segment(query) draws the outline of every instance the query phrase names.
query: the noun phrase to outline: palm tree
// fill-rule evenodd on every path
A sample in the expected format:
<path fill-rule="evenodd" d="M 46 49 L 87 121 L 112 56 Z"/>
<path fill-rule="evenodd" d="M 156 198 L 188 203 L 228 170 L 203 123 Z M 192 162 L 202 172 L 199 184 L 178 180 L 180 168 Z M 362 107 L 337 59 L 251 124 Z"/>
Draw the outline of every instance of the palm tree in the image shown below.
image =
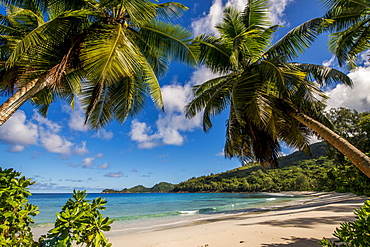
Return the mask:
<path fill-rule="evenodd" d="M 338 60 L 339 65 L 342 66 L 347 62 L 350 67 L 355 66 L 355 61 L 358 54 L 369 49 L 370 45 L 369 39 L 370 33 L 370 3 L 366 0 L 321 0 L 324 7 L 328 10 L 324 17 L 335 21 L 329 26 L 329 30 L 333 32 L 330 36 L 329 45 L 329 49 L 334 53 Z"/>
<path fill-rule="evenodd" d="M 86 124 L 95 129 L 106 125 L 114 118 L 122 124 L 128 116 L 133 115 L 143 108 L 147 94 L 159 108 L 163 108 L 163 104 L 158 80 L 168 69 L 171 60 L 175 59 L 191 65 L 196 63 L 196 51 L 190 41 L 191 33 L 180 26 L 171 24 L 170 19 L 181 15 L 187 8 L 179 3 L 153 3 L 149 0 L 125 0 L 101 1 L 95 0 L 31 1 L 0 1 L 6 5 L 8 15 L 1 17 L 0 31 L 1 35 L 1 92 L 8 93 L 17 90 L 0 108 L 0 125 L 4 123 L 20 106 L 31 99 L 45 116 L 50 103 L 57 97 L 66 98 L 73 106 L 77 93 L 86 111 Z"/>
<path fill-rule="evenodd" d="M 283 141 L 289 146 L 308 151 L 309 136 L 314 133 L 322 137 L 343 153 L 366 174 L 370 177 L 370 158 L 363 154 L 354 147 L 323 124 L 330 126 L 322 111 L 326 96 L 320 89 L 321 86 L 341 82 L 352 86 L 351 79 L 338 70 L 319 65 L 297 63 L 288 61 L 293 59 L 313 42 L 323 26 L 328 24 L 327 20 L 319 18 L 311 20 L 291 30 L 281 39 L 272 45 L 270 44 L 273 32 L 278 28 L 270 25 L 268 17 L 268 0 L 250 0 L 243 11 L 239 12 L 232 7 L 225 9 L 223 22 L 216 27 L 220 34 L 220 38 L 204 35 L 195 38 L 195 42 L 200 45 L 200 60 L 214 72 L 218 72 L 222 75 L 194 87 L 194 99 L 186 106 L 186 115 L 191 118 L 203 110 L 203 129 L 208 132 L 212 126 L 211 117 L 229 108 L 229 117 L 227 121 L 225 152 L 226 157 L 237 157 L 243 160 L 259 161 L 263 165 L 277 166 L 277 159 L 280 148 L 279 142 Z"/>

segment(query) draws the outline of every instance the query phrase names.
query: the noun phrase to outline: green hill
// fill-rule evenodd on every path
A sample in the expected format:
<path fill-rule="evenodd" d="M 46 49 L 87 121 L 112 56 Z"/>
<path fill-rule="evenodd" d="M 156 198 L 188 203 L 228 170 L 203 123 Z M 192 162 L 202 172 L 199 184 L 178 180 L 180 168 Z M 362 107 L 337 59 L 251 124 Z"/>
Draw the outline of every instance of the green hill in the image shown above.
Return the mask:
<path fill-rule="evenodd" d="M 327 144 L 324 140 L 323 142 L 313 143 L 315 144 L 310 145 L 311 156 L 301 151 L 296 151 L 289 155 L 281 157 L 278 162 L 280 168 L 291 166 L 294 166 L 298 164 L 303 160 L 317 159 L 320 157 L 322 157 L 327 155 Z"/>
<path fill-rule="evenodd" d="M 106 189 L 102 193 L 139 193 L 162 192 L 263 192 L 267 191 L 271 192 L 278 191 L 326 191 L 349 192 L 364 195 L 370 195 L 370 179 L 351 164 L 334 164 L 332 160 L 327 157 L 326 144 L 324 141 L 310 146 L 311 152 L 311 156 L 299 151 L 280 158 L 279 163 L 280 168 L 264 170 L 259 164 L 251 163 L 235 169 L 217 174 L 212 174 L 207 176 L 195 177 L 175 185 L 164 182 L 159 183 L 150 188 L 139 185 L 129 189 L 118 190 Z"/>
<path fill-rule="evenodd" d="M 291 191 L 326 191 L 349 192 L 355 193 L 361 195 L 370 195 L 370 179 L 350 163 L 344 164 L 334 164 L 332 160 L 328 158 L 326 148 L 326 143 L 322 142 L 311 145 L 311 155 L 304 154 L 303 152 L 295 152 L 279 159 L 280 168 L 264 170 L 259 164 L 250 163 L 246 165 L 226 172 L 193 178 L 175 185 L 173 192 L 260 192 Z"/>
<path fill-rule="evenodd" d="M 142 185 L 138 185 L 134 187 L 127 189 L 127 188 L 120 190 L 107 189 L 103 190 L 103 193 L 149 193 L 168 192 L 172 190 L 173 190 L 174 186 L 173 184 L 165 182 L 162 182 L 155 185 L 151 188 L 148 188 Z"/>

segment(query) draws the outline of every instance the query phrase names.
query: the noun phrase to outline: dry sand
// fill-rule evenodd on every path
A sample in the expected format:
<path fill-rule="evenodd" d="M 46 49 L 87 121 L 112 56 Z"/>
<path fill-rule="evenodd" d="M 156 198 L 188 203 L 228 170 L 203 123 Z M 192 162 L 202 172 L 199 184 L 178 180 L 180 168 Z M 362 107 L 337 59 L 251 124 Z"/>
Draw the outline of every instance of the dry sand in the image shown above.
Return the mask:
<path fill-rule="evenodd" d="M 321 246 L 316 243 L 324 237 L 334 239 L 332 235 L 335 229 L 342 222 L 354 220 L 354 208 L 358 208 L 362 206 L 367 197 L 363 197 L 356 196 L 350 193 L 315 193 L 316 199 L 311 200 L 299 205 L 282 208 L 275 210 L 253 213 L 248 213 L 198 222 L 190 225 L 168 229 L 164 229 L 113 236 L 107 235 L 114 247 L 216 247 L 232 247 L 236 246 L 241 247 L 246 246 L 250 247 L 269 246 L 273 247 L 294 246 L 300 247 Z"/>

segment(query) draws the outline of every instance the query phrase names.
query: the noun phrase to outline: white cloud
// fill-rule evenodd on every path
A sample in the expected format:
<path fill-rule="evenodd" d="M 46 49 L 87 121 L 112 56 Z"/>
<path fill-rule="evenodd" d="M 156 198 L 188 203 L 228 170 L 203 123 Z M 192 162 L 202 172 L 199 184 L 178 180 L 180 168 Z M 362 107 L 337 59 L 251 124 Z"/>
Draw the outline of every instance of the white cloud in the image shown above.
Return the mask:
<path fill-rule="evenodd" d="M 121 171 L 119 172 L 110 173 L 103 175 L 106 177 L 108 177 L 119 178 L 123 176 L 123 172 Z"/>
<path fill-rule="evenodd" d="M 192 86 L 206 81 L 217 76 L 208 69 L 203 67 L 193 73 L 190 80 L 184 85 L 180 85 L 176 80 L 173 84 L 164 86 L 161 89 L 165 108 L 165 112 L 158 115 L 155 128 L 147 125 L 147 124 L 136 119 L 132 121 L 130 134 L 131 140 L 138 142 L 138 148 L 145 148 L 149 149 L 161 145 L 175 145 L 179 146 L 183 144 L 186 139 L 184 132 L 192 131 L 197 128 L 200 128 L 202 118 L 201 114 L 197 114 L 194 118 L 190 119 L 185 117 L 184 108 L 192 99 Z"/>
<path fill-rule="evenodd" d="M 71 165 L 74 167 L 80 167 L 93 169 L 97 168 L 98 169 L 105 169 L 109 168 L 109 166 L 106 162 L 99 166 L 96 166 L 95 164 L 95 160 L 98 158 L 104 157 L 102 153 L 98 153 L 97 155 L 84 158 L 83 160 L 82 158 L 82 163 L 79 165 Z"/>
<path fill-rule="evenodd" d="M 76 104 L 76 105 L 73 111 L 70 107 L 71 106 L 65 105 L 63 105 L 63 111 L 70 115 L 70 118 L 68 122 L 68 126 L 73 130 L 77 131 L 86 132 L 88 131 L 88 129 L 86 125 L 84 125 L 85 119 L 84 112 L 79 104 Z"/>
<path fill-rule="evenodd" d="M 216 29 L 215 31 L 214 26 L 222 20 L 224 5 L 222 4 L 222 0 L 214 0 L 212 5 L 208 13 L 204 13 L 203 16 L 195 20 L 191 23 L 191 26 L 193 30 L 193 34 L 196 36 L 204 33 L 214 35 L 216 34 Z"/>
<path fill-rule="evenodd" d="M 131 129 L 129 134 L 131 138 L 131 140 L 138 142 L 138 147 L 141 148 L 146 148 L 150 149 L 160 144 L 154 140 L 158 139 L 155 135 L 151 135 L 152 132 L 150 126 L 147 126 L 147 124 L 142 122 L 140 122 L 136 119 L 134 119 L 131 123 Z"/>
<path fill-rule="evenodd" d="M 328 60 L 324 60 L 322 64 L 323 66 L 332 67 L 336 66 L 336 56 L 332 55 L 332 57 Z"/>
<path fill-rule="evenodd" d="M 192 29 L 195 36 L 202 34 L 219 35 L 214 27 L 214 26 L 222 21 L 223 17 L 223 11 L 225 7 L 230 5 L 236 7 L 240 11 L 244 10 L 246 4 L 247 4 L 248 0 L 228 0 L 224 5 L 222 0 L 214 0 L 208 12 L 203 14 L 202 16 L 194 20 L 191 24 Z M 273 24 L 277 24 L 281 25 L 285 24 L 284 16 L 284 12 L 286 7 L 289 3 L 293 2 L 295 0 L 270 0 L 270 17 Z"/>
<path fill-rule="evenodd" d="M 41 144 L 48 152 L 61 154 L 63 156 L 67 156 L 71 154 L 71 148 L 74 144 L 63 137 L 49 130 L 42 128 L 41 128 L 39 132 L 40 132 L 40 142 Z"/>
<path fill-rule="evenodd" d="M 60 132 L 62 127 L 58 124 L 53 122 L 47 118 L 46 118 L 42 116 L 37 112 L 34 109 L 34 113 L 32 117 L 32 120 L 36 121 L 39 128 L 42 126 L 46 129 L 51 132 L 56 133 Z"/>
<path fill-rule="evenodd" d="M 11 146 L 11 148 L 7 151 L 11 152 L 14 152 L 15 153 L 23 151 L 25 148 L 24 146 L 20 145 L 15 145 Z"/>
<path fill-rule="evenodd" d="M 75 154 L 82 155 L 88 153 L 86 146 L 86 142 L 82 142 L 81 146 L 71 142 L 65 137 L 61 135 L 62 127 L 58 124 L 46 118 L 42 117 L 39 113 L 35 111 L 31 119 L 27 120 L 24 111 L 19 110 L 2 126 L 0 128 L 0 140 L 9 145 L 10 145 L 9 152 L 19 152 L 23 151 L 25 147 L 33 145 L 43 147 L 46 151 L 59 154 L 64 158 L 71 155 L 73 150 Z"/>
<path fill-rule="evenodd" d="M 295 0 L 270 0 L 270 17 L 273 24 L 278 25 L 285 25 L 286 23 L 286 21 L 284 19 L 284 12 L 287 5 L 294 1 Z"/>
<path fill-rule="evenodd" d="M 97 168 L 99 169 L 108 169 L 109 167 L 108 163 L 104 163 Z"/>
<path fill-rule="evenodd" d="M 360 111 L 366 111 L 370 109 L 370 85 L 369 81 L 370 75 L 370 67 L 360 67 L 355 70 L 351 71 L 348 75 L 353 81 L 354 85 L 353 88 L 342 84 L 337 85 L 335 88 L 326 92 L 330 98 L 327 103 L 327 109 L 333 108 L 344 107 Z"/>
<path fill-rule="evenodd" d="M 23 151 L 24 147 L 31 145 L 36 145 L 39 135 L 37 125 L 26 120 L 26 116 L 23 111 L 19 110 L 20 111 L 15 112 L 11 118 L 0 127 L 0 140 L 11 146 L 10 149 L 11 152 L 18 152 Z"/>
<path fill-rule="evenodd" d="M 86 146 L 86 141 L 82 141 L 82 142 L 81 146 L 76 146 L 74 149 L 74 153 L 78 155 L 85 155 L 89 153 L 89 152 Z"/>
<path fill-rule="evenodd" d="M 110 140 L 112 139 L 114 135 L 113 132 L 109 131 L 106 131 L 105 129 L 101 129 L 97 131 L 92 137 L 98 138 L 104 140 Z"/>
<path fill-rule="evenodd" d="M 84 159 L 83 158 L 82 165 L 84 168 L 89 168 L 94 165 L 94 163 L 95 157 L 88 157 Z"/>

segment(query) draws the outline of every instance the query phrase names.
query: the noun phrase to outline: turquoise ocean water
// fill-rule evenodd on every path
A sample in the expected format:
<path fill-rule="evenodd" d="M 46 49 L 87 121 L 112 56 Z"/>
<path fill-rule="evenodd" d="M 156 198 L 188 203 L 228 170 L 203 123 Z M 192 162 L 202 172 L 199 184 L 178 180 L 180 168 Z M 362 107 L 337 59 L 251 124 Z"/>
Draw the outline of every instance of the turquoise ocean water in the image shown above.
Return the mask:
<path fill-rule="evenodd" d="M 86 198 L 90 200 L 100 196 L 107 200 L 106 210 L 102 211 L 103 215 L 111 218 L 115 220 L 112 226 L 112 231 L 118 233 L 132 232 L 163 227 L 170 227 L 202 220 L 212 219 L 229 215 L 234 214 L 264 210 L 282 206 L 289 203 L 291 204 L 307 198 L 307 196 L 285 193 L 143 193 L 121 194 L 108 194 L 92 193 Z M 51 227 L 56 218 L 55 213 L 60 211 L 62 207 L 71 196 L 71 194 L 34 193 L 29 199 L 30 204 L 38 205 L 40 212 L 34 219 L 36 227 Z"/>

